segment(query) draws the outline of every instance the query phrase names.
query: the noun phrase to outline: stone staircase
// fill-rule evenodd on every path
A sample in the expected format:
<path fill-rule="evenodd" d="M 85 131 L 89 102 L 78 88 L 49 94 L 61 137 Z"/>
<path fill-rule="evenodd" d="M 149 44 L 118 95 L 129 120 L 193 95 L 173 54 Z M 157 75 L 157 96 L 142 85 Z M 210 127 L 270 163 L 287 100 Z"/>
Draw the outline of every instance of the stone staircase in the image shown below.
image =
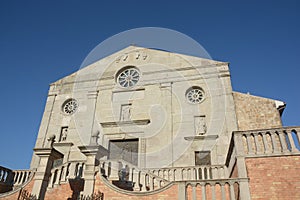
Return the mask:
<path fill-rule="evenodd" d="M 159 189 L 169 184 L 171 182 L 166 179 L 156 175 L 150 171 L 138 168 L 138 167 L 130 163 L 123 160 L 104 160 L 106 161 L 101 161 L 99 166 L 100 168 L 101 175 L 109 181 L 114 185 L 122 189 L 130 191 L 142 191 L 140 192 L 153 191 Z"/>

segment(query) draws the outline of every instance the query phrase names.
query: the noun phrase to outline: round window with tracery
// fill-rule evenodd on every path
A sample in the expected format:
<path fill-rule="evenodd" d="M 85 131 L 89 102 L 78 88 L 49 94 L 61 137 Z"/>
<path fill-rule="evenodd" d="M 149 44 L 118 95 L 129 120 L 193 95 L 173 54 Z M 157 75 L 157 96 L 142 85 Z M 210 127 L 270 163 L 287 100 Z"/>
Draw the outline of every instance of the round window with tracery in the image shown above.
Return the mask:
<path fill-rule="evenodd" d="M 199 87 L 191 87 L 191 88 L 187 90 L 186 95 L 187 100 L 191 103 L 196 104 L 202 102 L 202 101 L 204 98 L 204 94 L 203 90 Z"/>
<path fill-rule="evenodd" d="M 62 107 L 63 112 L 66 114 L 70 115 L 76 112 L 78 108 L 78 102 L 74 99 L 69 99 L 65 101 Z"/>
<path fill-rule="evenodd" d="M 130 67 L 123 70 L 122 70 L 118 73 L 117 80 L 118 84 L 122 87 L 126 88 L 131 87 L 137 84 L 138 80 L 139 82 L 140 75 L 139 71 L 135 68 L 134 67 Z"/>

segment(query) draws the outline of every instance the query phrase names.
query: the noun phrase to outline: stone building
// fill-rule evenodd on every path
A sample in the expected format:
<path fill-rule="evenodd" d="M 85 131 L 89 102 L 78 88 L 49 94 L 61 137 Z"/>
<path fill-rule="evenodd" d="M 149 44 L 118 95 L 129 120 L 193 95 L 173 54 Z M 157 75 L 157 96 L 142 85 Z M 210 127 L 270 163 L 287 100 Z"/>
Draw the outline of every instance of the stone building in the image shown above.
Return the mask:
<path fill-rule="evenodd" d="M 32 159 L 30 170 L 11 170 L 0 166 L 0 199 L 14 200 L 21 199 L 147 199 L 300 199 L 300 179 L 298 175 L 300 166 L 299 137 L 299 127 L 282 127 L 281 115 L 285 107 L 284 102 L 232 91 L 228 63 L 158 50 L 129 46 L 78 71 L 51 84 Z"/>

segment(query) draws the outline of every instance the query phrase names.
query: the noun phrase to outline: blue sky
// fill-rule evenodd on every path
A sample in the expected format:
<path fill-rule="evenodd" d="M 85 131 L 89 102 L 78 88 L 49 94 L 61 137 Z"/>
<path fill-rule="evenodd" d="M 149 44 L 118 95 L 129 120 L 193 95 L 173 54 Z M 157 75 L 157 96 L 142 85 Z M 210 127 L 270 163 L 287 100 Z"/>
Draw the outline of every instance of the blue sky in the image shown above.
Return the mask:
<path fill-rule="evenodd" d="M 299 65 L 300 43 L 300 14 L 298 1 L 239 1 L 113 1 L 81 1 L 77 0 L 69 1 L 16 1 L 0 1 L 0 77 L 1 96 L 0 129 L 1 133 L 0 148 L 0 165 L 15 169 L 28 168 L 43 112 L 49 84 L 77 70 L 89 52 L 102 41 L 120 32 L 139 27 L 162 27 L 172 29 L 183 33 L 191 37 L 201 44 L 215 60 L 230 62 L 233 89 L 242 92 L 248 92 L 252 94 L 284 101 L 288 104 L 283 116 L 283 122 L 285 126 L 300 125 Z"/>

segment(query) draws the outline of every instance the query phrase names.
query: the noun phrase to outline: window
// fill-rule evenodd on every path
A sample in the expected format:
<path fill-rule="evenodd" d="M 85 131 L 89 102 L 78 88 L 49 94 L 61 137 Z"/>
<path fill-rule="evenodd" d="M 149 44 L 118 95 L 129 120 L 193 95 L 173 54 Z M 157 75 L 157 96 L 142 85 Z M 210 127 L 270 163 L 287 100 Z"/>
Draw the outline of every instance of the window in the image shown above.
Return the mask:
<path fill-rule="evenodd" d="M 195 165 L 211 165 L 211 162 L 210 151 L 195 151 Z"/>
<path fill-rule="evenodd" d="M 70 115 L 75 113 L 77 110 L 78 106 L 78 102 L 74 99 L 69 99 L 65 101 L 62 106 L 62 111 L 66 114 Z"/>
<path fill-rule="evenodd" d="M 124 88 L 127 88 L 132 87 L 137 84 L 138 80 L 139 82 L 140 75 L 139 71 L 134 67 L 128 67 L 124 69 L 123 69 L 117 74 L 117 78 L 116 80 L 119 85 Z"/>
<path fill-rule="evenodd" d="M 193 104 L 201 103 L 204 98 L 204 93 L 202 89 L 199 87 L 195 86 L 190 88 L 186 91 L 186 97 L 188 101 L 189 102 Z"/>
<path fill-rule="evenodd" d="M 138 166 L 138 146 L 139 140 L 137 139 L 126 139 L 124 140 L 113 140 L 109 141 L 109 159 L 121 159 L 133 164 L 134 165 Z"/>

